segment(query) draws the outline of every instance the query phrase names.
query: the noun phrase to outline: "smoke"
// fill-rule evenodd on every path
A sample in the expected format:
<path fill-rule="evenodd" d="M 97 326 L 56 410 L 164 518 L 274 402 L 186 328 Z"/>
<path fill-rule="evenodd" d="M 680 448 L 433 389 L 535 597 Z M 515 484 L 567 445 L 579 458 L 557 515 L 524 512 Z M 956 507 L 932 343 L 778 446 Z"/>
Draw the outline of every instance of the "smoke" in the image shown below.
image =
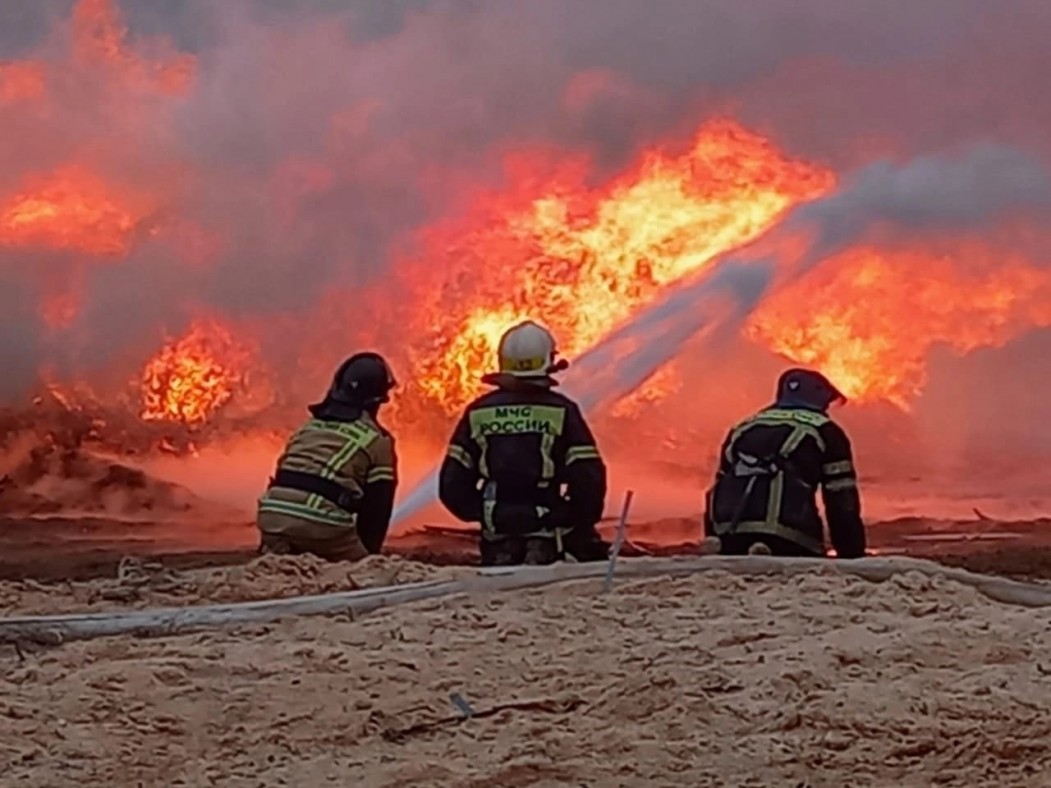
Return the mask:
<path fill-rule="evenodd" d="M 991 229 L 998 219 L 1044 219 L 1051 204 L 1051 179 L 1038 157 L 1006 147 L 981 145 L 960 152 L 933 154 L 919 158 L 902 168 L 886 160 L 874 163 L 845 179 L 842 193 L 833 198 L 802 206 L 794 213 L 793 222 L 820 227 L 820 237 L 814 249 L 818 256 L 828 256 L 857 242 L 865 229 L 879 222 L 914 236 L 921 230 L 963 229 L 971 232 Z"/>
<path fill-rule="evenodd" d="M 33 294 L 27 291 L 25 281 L 0 267 L 0 356 L 4 361 L 5 374 L 0 379 L 0 402 L 8 398 L 15 399 L 24 393 L 24 381 L 31 380 L 36 373 L 39 356 L 38 339 L 34 331 L 35 319 L 32 308 Z"/>
<path fill-rule="evenodd" d="M 976 0 L 802 3 L 670 0 L 653 9 L 629 0 L 530 3 L 265 1 L 123 0 L 119 6 L 129 31 L 116 61 L 84 44 L 121 26 L 104 22 L 109 5 L 101 0 L 11 1 L 1 11 L 0 57 L 34 62 L 42 67 L 47 91 L 41 98 L 0 101 L 2 198 L 18 191 L 28 177 L 83 160 L 116 185 L 140 229 L 129 253 L 115 260 L 64 250 L 30 261 L 22 247 L 0 253 L 5 272 L 31 267 L 48 281 L 83 281 L 82 308 L 64 333 L 47 336 L 34 320 L 1 338 L 23 361 L 4 388 L 7 397 L 25 388 L 35 367 L 50 363 L 72 374 L 119 357 L 143 358 L 165 332 L 179 332 L 202 307 L 236 317 L 310 314 L 323 294 L 339 287 L 352 294 L 389 278 L 399 256 L 412 248 L 420 229 L 457 211 L 477 189 L 500 184 L 502 155 L 523 146 L 556 145 L 567 154 L 586 150 L 600 166 L 594 178 L 616 170 L 643 145 L 680 138 L 710 114 L 730 110 L 820 160 L 846 163 L 873 134 L 899 154 L 971 141 L 1033 141 L 1049 124 L 1037 67 L 1048 58 L 1042 34 L 1051 24 L 1051 10 L 1042 2 L 1018 2 L 1007 16 Z M 886 111 L 857 105 L 871 95 L 857 86 L 896 70 L 909 73 L 886 95 L 888 111 L 860 129 L 859 120 Z M 157 74 L 186 64 L 182 56 L 194 58 L 184 90 L 170 87 Z M 372 335 L 346 316 L 346 343 Z M 986 168 L 1004 170 L 992 147 Z M 961 183 L 948 185 L 938 198 L 950 200 Z M 963 88 L 947 87 L 964 66 Z M 926 207 L 897 203 L 919 218 Z M 932 124 L 932 114 L 956 121 Z"/>

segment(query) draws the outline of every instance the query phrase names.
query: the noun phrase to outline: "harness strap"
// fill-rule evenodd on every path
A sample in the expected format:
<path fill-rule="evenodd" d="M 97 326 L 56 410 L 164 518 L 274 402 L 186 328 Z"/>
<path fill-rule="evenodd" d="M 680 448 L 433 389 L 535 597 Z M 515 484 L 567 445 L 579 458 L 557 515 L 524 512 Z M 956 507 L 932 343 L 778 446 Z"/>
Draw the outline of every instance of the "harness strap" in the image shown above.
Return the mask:
<path fill-rule="evenodd" d="M 789 533 L 797 534 L 796 529 L 787 528 L 779 523 L 786 474 L 797 475 L 790 456 L 809 434 L 809 425 L 797 422 L 774 454 L 761 458 L 736 451 L 732 443 L 727 452 L 735 459 L 734 476 L 748 478 L 745 491 L 738 502 L 729 523 L 715 523 L 714 528 L 717 535 L 729 535 L 748 532 L 757 533 L 757 522 L 745 523 L 740 522 L 752 497 L 756 482 L 759 477 L 766 477 L 771 479 L 765 520 L 761 523 L 765 533 L 786 537 Z M 797 536 L 791 538 L 798 543 L 806 537 L 799 531 Z"/>
<path fill-rule="evenodd" d="M 350 514 L 356 514 L 358 507 L 358 499 L 349 489 L 332 480 L 315 474 L 291 470 L 280 469 L 270 481 L 268 488 L 278 487 L 295 490 L 318 496 Z"/>

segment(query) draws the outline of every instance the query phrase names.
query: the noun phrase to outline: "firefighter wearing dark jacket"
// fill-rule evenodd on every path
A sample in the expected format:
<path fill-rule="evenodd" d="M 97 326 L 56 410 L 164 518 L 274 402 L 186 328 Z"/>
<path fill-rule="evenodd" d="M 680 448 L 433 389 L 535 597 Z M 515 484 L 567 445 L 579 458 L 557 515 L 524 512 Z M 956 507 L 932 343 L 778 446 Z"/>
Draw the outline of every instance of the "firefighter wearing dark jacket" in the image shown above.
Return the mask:
<path fill-rule="evenodd" d="M 817 490 L 821 488 L 830 539 L 838 557 L 853 558 L 864 556 L 866 542 L 851 444 L 844 430 L 828 416 L 828 409 L 834 402 L 845 402 L 845 397 L 825 376 L 809 370 L 793 369 L 780 376 L 776 403 L 735 426 L 724 441 L 714 486 L 708 492 L 704 534 L 718 539 L 721 554 L 770 553 L 781 556 L 822 556 L 826 555 L 822 520 L 816 504 Z"/>
<path fill-rule="evenodd" d="M 288 441 L 269 486 L 259 501 L 257 522 L 261 535 L 261 552 L 283 554 L 309 553 L 332 561 L 357 560 L 381 550 L 390 523 L 396 487 L 396 462 L 393 437 L 376 421 L 379 407 L 388 400 L 395 381 L 385 360 L 376 353 L 359 353 L 346 360 L 338 369 L 324 401 L 309 407 L 311 416 Z"/>
<path fill-rule="evenodd" d="M 606 469 L 591 432 L 577 403 L 551 389 L 558 383 L 551 375 L 569 366 L 564 360 L 556 362 L 555 342 L 548 330 L 529 320 L 506 331 L 498 345 L 500 371 L 483 377 L 484 382 L 497 388 L 470 403 L 456 427 L 440 472 L 439 495 L 444 506 L 459 520 L 482 524 L 480 547 L 483 565 L 547 564 L 570 557 L 576 561 L 605 560 L 609 549 L 594 530 L 602 515 L 607 486 Z"/>

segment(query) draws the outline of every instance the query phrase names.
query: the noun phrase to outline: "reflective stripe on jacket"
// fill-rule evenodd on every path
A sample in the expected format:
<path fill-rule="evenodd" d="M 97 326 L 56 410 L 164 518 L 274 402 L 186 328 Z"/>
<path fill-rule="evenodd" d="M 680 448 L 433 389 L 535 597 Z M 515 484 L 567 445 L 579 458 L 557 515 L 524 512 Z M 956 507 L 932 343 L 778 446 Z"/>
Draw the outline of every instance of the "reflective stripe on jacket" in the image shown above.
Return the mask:
<path fill-rule="evenodd" d="M 335 482 L 360 500 L 365 494 L 367 485 L 376 482 L 395 482 L 393 439 L 368 416 L 364 415 L 353 423 L 310 419 L 293 434 L 277 464 L 278 469 L 313 474 Z M 318 494 L 276 486 L 266 490 L 259 500 L 260 527 L 265 529 L 266 513 L 280 514 L 323 524 L 350 527 L 355 525 L 356 516 L 338 507 Z"/>

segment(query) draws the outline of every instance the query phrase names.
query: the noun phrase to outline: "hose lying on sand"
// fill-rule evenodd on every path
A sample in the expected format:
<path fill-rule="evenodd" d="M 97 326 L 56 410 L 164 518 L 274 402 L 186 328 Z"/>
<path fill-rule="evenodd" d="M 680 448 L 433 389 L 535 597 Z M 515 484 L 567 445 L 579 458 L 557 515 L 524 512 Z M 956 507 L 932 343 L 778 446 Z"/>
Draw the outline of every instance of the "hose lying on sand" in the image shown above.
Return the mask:
<path fill-rule="evenodd" d="M 463 580 L 425 582 L 312 596 L 227 604 L 46 616 L 25 616 L 0 618 L 0 643 L 32 642 L 56 645 L 69 641 L 121 635 L 157 636 L 273 621 L 291 616 L 342 614 L 358 615 L 405 603 L 457 594 L 501 592 L 604 577 L 608 567 L 605 562 L 482 570 L 479 577 Z M 1051 606 L 1051 587 L 1026 583 L 946 567 L 931 561 L 904 557 L 875 557 L 850 561 L 815 558 L 779 558 L 755 555 L 742 557 L 720 556 L 627 559 L 619 564 L 617 577 L 683 576 L 705 571 L 722 571 L 740 575 L 791 574 L 816 571 L 848 573 L 877 583 L 904 572 L 917 572 L 968 585 L 994 601 L 1029 607 Z"/>

